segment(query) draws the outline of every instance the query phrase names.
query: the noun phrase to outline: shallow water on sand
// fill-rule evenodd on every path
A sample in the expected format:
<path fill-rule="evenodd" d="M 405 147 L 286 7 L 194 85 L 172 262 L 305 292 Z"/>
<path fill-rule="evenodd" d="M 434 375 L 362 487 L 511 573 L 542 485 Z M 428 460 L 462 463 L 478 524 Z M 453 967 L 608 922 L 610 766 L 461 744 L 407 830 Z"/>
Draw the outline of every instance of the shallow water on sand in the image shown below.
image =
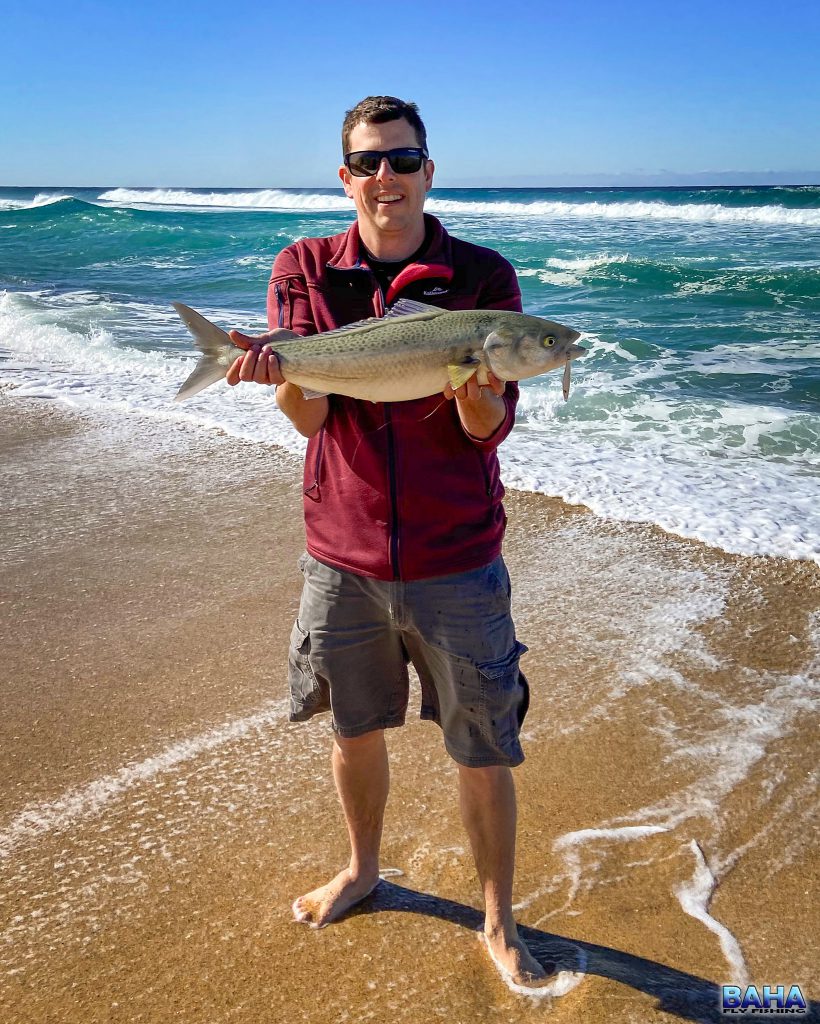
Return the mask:
<path fill-rule="evenodd" d="M 520 808 L 516 911 L 535 952 L 568 971 L 586 965 L 579 983 L 547 1005 L 508 991 L 476 937 L 481 918 L 474 871 L 457 810 L 454 772 L 434 726 L 415 719 L 389 736 L 394 779 L 383 844 L 386 879 L 358 913 L 319 933 L 290 923 L 289 903 L 342 866 L 346 846 L 328 769 L 329 724 L 287 725 L 282 666 L 299 587 L 295 563 L 302 541 L 297 471 L 282 454 L 172 427 L 160 441 L 169 456 L 155 458 L 151 430 L 0 396 L 0 485 L 16 498 L 0 511 L 4 571 L 0 609 L 5 637 L 0 744 L 0 1005 L 3 1021 L 329 1021 L 510 1020 L 717 1020 L 717 984 L 796 982 L 817 998 L 817 868 L 810 849 L 816 823 L 818 569 L 808 563 L 733 557 L 636 525 L 615 525 L 534 495 L 510 494 L 507 550 L 533 702 L 525 727 L 526 763 L 516 771 Z M 26 491 L 7 485 L 25 475 Z"/>

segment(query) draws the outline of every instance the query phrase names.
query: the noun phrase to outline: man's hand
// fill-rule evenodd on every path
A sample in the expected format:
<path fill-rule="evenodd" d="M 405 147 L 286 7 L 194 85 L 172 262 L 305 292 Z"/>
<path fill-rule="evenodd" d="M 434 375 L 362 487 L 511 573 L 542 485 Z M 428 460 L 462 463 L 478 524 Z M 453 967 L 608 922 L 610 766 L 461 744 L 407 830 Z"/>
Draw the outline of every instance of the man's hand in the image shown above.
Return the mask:
<path fill-rule="evenodd" d="M 227 372 L 226 378 L 228 385 L 235 386 L 241 381 L 269 385 L 279 385 L 285 382 L 279 364 L 279 360 L 272 348 L 277 340 L 297 337 L 296 333 L 283 329 L 276 329 L 258 336 L 247 336 L 236 330 L 229 331 L 229 336 L 232 342 L 240 348 L 245 350 L 245 355 L 238 356 Z"/>
<path fill-rule="evenodd" d="M 449 400 L 456 399 L 459 417 L 466 432 L 474 438 L 481 440 L 491 437 L 505 419 L 507 409 L 502 398 L 507 383 L 488 371 L 488 384 L 480 387 L 474 374 L 465 384 L 454 390 L 449 383 L 444 390 L 444 397 Z"/>
<path fill-rule="evenodd" d="M 488 371 L 487 375 L 488 381 L 487 385 L 479 385 L 474 374 L 466 383 L 454 391 L 451 385 L 447 384 L 443 393 L 445 398 L 451 401 L 454 397 L 461 401 L 478 401 L 482 399 L 485 386 L 489 387 L 493 394 L 500 397 L 505 393 L 506 382 L 501 380 L 492 373 Z"/>
<path fill-rule="evenodd" d="M 228 384 L 235 386 L 241 381 L 254 382 L 265 385 L 284 385 L 276 390 L 276 404 L 304 437 L 311 437 L 320 430 L 328 414 L 329 408 L 327 397 L 320 397 L 306 401 L 301 390 L 297 385 L 287 382 L 282 374 L 277 355 L 273 349 L 278 341 L 300 337 L 294 332 L 284 329 L 276 329 L 258 336 L 247 336 L 236 330 L 229 331 L 230 340 L 239 347 L 246 350 L 245 355 L 237 357 L 225 376 Z"/>

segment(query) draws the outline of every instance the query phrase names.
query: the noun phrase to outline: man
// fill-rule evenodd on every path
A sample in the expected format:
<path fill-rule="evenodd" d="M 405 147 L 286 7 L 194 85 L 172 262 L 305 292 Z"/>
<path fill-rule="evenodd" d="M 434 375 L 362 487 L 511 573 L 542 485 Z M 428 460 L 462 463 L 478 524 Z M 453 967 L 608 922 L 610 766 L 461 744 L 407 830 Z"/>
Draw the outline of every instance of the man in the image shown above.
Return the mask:
<path fill-rule="evenodd" d="M 306 400 L 298 387 L 284 381 L 271 346 L 281 329 L 308 336 L 382 313 L 398 296 L 451 308 L 522 309 L 514 268 L 497 253 L 450 237 L 438 221 L 422 212 L 435 173 L 417 107 L 392 97 L 368 97 L 346 114 L 342 134 L 344 161 L 338 173 L 358 215 L 348 232 L 328 239 L 307 239 L 286 248 L 274 262 L 268 298 L 269 334 L 253 339 L 232 331 L 231 338 L 248 352 L 231 366 L 227 380 L 276 385 L 277 405 L 309 441 L 305 464 L 304 501 L 308 553 L 299 562 L 306 581 L 289 654 L 292 721 L 330 709 L 334 733 L 332 768 L 352 847 L 349 865 L 325 885 L 295 900 L 295 918 L 319 928 L 333 921 L 372 891 L 379 879 L 379 850 L 389 783 L 384 729 L 403 724 L 408 693 L 407 660 L 412 660 L 422 684 L 422 715 L 442 726 L 446 748 L 458 764 L 461 806 L 485 900 L 485 937 L 492 956 L 520 984 L 536 984 L 548 974 L 520 941 L 512 911 L 516 810 L 511 768 L 523 760 L 517 735 L 528 704 L 528 687 L 517 665 L 523 646 L 516 641 L 509 606 L 509 582 L 500 552 L 505 522 L 496 448 L 512 428 L 518 389 L 491 376 L 483 389 L 473 380 L 440 396 L 403 403 L 369 403 L 334 395 Z"/>

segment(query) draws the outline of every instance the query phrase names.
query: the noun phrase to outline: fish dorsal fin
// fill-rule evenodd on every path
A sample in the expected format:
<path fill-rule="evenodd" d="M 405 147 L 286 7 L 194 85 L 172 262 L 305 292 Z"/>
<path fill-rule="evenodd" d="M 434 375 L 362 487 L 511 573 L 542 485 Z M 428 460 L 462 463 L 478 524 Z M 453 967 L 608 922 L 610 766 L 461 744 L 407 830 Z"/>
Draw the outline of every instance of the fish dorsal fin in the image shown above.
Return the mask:
<path fill-rule="evenodd" d="M 201 351 L 209 355 L 215 355 L 226 346 L 234 346 L 227 333 L 189 307 L 179 302 L 173 302 L 172 305 L 194 338 Z"/>
<path fill-rule="evenodd" d="M 445 309 L 418 301 L 405 298 L 400 298 L 389 308 L 385 314 L 385 319 L 400 316 L 416 314 L 425 314 L 429 316 L 437 316 L 447 312 Z"/>
<path fill-rule="evenodd" d="M 448 310 L 407 299 L 400 299 L 386 312 L 384 317 L 373 317 L 354 322 L 326 332 L 322 332 L 322 337 L 329 337 L 338 336 L 350 332 L 369 329 L 384 324 L 385 320 L 401 317 L 421 321 L 428 320 L 448 312 Z"/>
<path fill-rule="evenodd" d="M 383 319 L 378 317 L 372 317 L 353 322 L 325 332 L 320 332 L 322 337 L 330 337 L 373 327 L 383 323 Z"/>

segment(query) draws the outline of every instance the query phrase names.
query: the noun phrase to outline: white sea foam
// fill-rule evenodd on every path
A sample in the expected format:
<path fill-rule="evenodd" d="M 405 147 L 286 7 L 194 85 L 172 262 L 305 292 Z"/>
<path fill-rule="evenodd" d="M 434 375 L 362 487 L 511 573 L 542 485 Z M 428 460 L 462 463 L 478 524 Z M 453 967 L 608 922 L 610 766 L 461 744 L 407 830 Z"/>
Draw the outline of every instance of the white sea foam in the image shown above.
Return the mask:
<path fill-rule="evenodd" d="M 549 913 L 544 919 L 564 912 L 572 905 L 581 887 L 582 874 L 580 853 L 578 848 L 597 841 L 626 843 L 669 831 L 666 827 L 653 825 L 633 825 L 631 826 L 591 828 L 564 834 L 554 841 L 552 849 L 562 855 L 566 868 L 566 876 L 569 882 L 569 890 L 563 906 Z"/>
<path fill-rule="evenodd" d="M 578 287 L 590 273 L 607 266 L 626 263 L 630 258 L 628 254 L 611 255 L 601 254 L 596 256 L 563 259 L 555 257 L 546 259 L 544 268 L 525 268 L 518 271 L 518 277 L 536 277 L 541 283 L 559 287 Z"/>
<path fill-rule="evenodd" d="M 717 937 L 729 968 L 729 975 L 735 984 L 745 986 L 748 982 L 748 969 L 739 943 L 730 930 L 709 913 L 709 906 L 717 882 L 707 863 L 702 850 L 696 841 L 692 839 L 690 846 L 695 859 L 695 868 L 691 880 L 676 887 L 675 893 L 684 911 L 691 916 L 700 921 Z"/>
<path fill-rule="evenodd" d="M 56 195 L 43 193 L 37 195 L 31 199 L 20 199 L 0 198 L 0 211 L 7 211 L 25 209 L 30 209 L 53 204 L 72 198 L 70 195 Z"/>
<path fill-rule="evenodd" d="M 708 223 L 742 225 L 820 227 L 820 211 L 788 208 L 777 206 L 747 207 L 728 207 L 715 204 L 675 204 L 659 202 L 599 202 L 577 203 L 561 201 L 537 201 L 526 203 L 504 201 L 494 202 L 428 198 L 426 208 L 429 212 L 439 214 L 498 216 L 518 220 L 524 219 L 567 220 L 618 220 L 665 221 L 698 224 Z"/>
<path fill-rule="evenodd" d="M 680 647 L 687 660 L 665 665 L 645 656 L 641 668 L 655 678 L 643 697 L 642 717 L 668 750 L 666 763 L 686 762 L 688 783 L 663 795 L 657 803 L 635 809 L 624 815 L 559 837 L 552 846 L 564 862 L 563 872 L 524 900 L 526 905 L 570 887 L 562 906 L 545 913 L 534 925 L 558 914 L 571 913 L 580 894 L 599 892 L 601 887 L 619 880 L 622 871 L 680 857 L 681 850 L 690 850 L 696 862 L 692 877 L 673 886 L 672 891 L 684 910 L 717 936 L 732 978 L 740 980 L 748 976 L 740 942 L 709 910 L 714 890 L 748 850 L 755 848 L 770 832 L 778 837 L 777 846 L 783 846 L 781 836 L 795 836 L 806 845 L 815 812 L 816 780 L 808 773 L 785 784 L 780 772 L 784 743 L 816 709 L 819 684 L 817 615 L 808 617 L 814 649 L 801 674 L 789 675 L 744 670 L 738 684 L 725 691 L 711 688 L 697 673 L 686 675 L 679 665 L 709 661 L 710 651 L 699 649 L 706 641 L 704 635 L 690 632 L 690 642 Z M 625 864 L 620 858 L 609 868 L 608 844 L 632 841 L 644 842 L 666 832 L 661 850 L 648 849 L 648 856 Z M 750 827 L 748 839 L 738 847 L 732 844 L 744 815 Z M 709 835 L 709 858 L 691 834 L 691 829 Z M 686 690 L 687 712 L 680 715 L 677 693 Z M 745 785 L 742 807 L 729 798 Z M 654 637 L 655 630 L 650 624 L 645 633 Z M 774 863 L 773 873 L 783 865 Z"/>
<path fill-rule="evenodd" d="M 563 996 L 578 986 L 584 978 L 587 965 L 587 955 L 581 947 L 573 947 L 577 962 L 574 970 L 561 970 L 542 985 L 531 987 L 517 983 L 510 972 L 498 960 L 483 934 L 481 939 L 506 986 L 517 995 L 525 996 L 535 1001 Z"/>
<path fill-rule="evenodd" d="M 820 455 L 812 453 L 816 416 L 746 403 L 681 404 L 675 393 L 637 394 L 646 381 L 668 372 L 658 361 L 632 362 L 628 386 L 608 373 L 580 368 L 570 416 L 560 397 L 557 374 L 522 389 L 521 424 L 500 451 L 505 481 L 512 487 L 555 495 L 610 519 L 656 523 L 669 532 L 698 539 L 731 552 L 812 559 L 820 563 L 820 506 L 813 469 L 820 468 Z M 54 300 L 41 294 L 0 293 L 0 343 L 6 346 L 3 377 L 19 387 L 19 395 L 57 399 L 77 407 L 115 410 L 222 430 L 235 437 L 302 453 L 306 444 L 276 407 L 269 388 L 215 386 L 183 404 L 174 404 L 173 395 L 196 363 L 189 342 L 171 310 L 132 303 L 115 305 L 92 292 L 77 292 Z M 119 320 L 139 319 L 141 336 L 154 332 L 159 347 L 147 351 L 120 343 L 100 323 L 100 314 Z M 245 323 L 247 316 L 229 310 L 205 308 L 203 314 L 219 323 Z M 782 436 L 785 451 L 803 452 L 775 460 L 761 455 L 761 443 L 773 444 Z M 166 347 L 177 334 L 179 349 Z"/>
<path fill-rule="evenodd" d="M 254 191 L 201 193 L 174 189 L 139 189 L 118 188 L 99 194 L 98 201 L 120 206 L 161 207 L 194 207 L 218 210 L 234 209 L 249 210 L 304 211 L 330 212 L 339 211 L 352 212 L 354 206 L 346 196 L 316 192 L 293 192 L 277 189 L 265 189 Z"/>
<path fill-rule="evenodd" d="M 494 216 L 519 220 L 637 220 L 775 226 L 820 227 L 820 211 L 788 208 L 774 205 L 755 207 L 730 207 L 717 204 L 678 204 L 659 202 L 572 202 L 559 200 L 523 202 L 474 200 L 438 197 L 434 195 L 427 198 L 426 208 L 429 213 L 472 216 Z M 159 188 L 155 189 L 115 188 L 98 195 L 99 202 L 128 206 L 194 207 L 220 209 L 299 211 L 352 211 L 351 201 L 341 194 L 275 189 L 202 193 L 181 189 Z"/>
<path fill-rule="evenodd" d="M 45 834 L 61 830 L 99 813 L 109 802 L 122 796 L 126 791 L 163 773 L 171 771 L 182 763 L 249 735 L 266 729 L 285 720 L 287 714 L 284 702 L 278 700 L 266 709 L 173 744 L 153 756 L 126 765 L 114 773 L 99 778 L 86 785 L 66 792 L 56 799 L 27 805 L 0 833 L 0 860 L 7 859 L 22 845 L 34 843 Z"/>
<path fill-rule="evenodd" d="M 816 480 L 785 465 L 772 464 L 759 459 L 719 461 L 673 458 L 661 451 L 620 449 L 616 446 L 565 437 L 560 448 L 553 441 L 545 454 L 543 441 L 525 435 L 501 453 L 504 478 L 508 485 L 558 496 L 571 504 L 584 505 L 601 517 L 625 521 L 655 523 L 670 533 L 699 540 L 736 554 L 764 554 L 820 562 L 820 519 Z"/>

